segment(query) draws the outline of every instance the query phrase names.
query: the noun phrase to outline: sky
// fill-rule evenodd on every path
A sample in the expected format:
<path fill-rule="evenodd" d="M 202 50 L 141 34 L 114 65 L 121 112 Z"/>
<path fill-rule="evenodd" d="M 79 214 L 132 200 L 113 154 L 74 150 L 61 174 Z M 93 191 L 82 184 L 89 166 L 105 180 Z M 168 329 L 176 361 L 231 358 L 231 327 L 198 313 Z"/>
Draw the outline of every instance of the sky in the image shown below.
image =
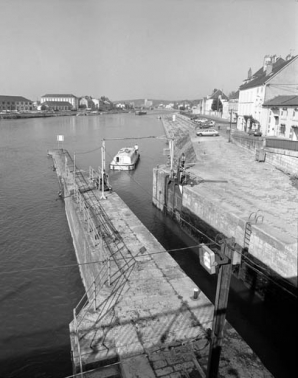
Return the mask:
<path fill-rule="evenodd" d="M 0 0 L 0 94 L 23 96 L 33 101 L 46 94 L 72 94 L 78 97 L 88 95 L 96 98 L 105 96 L 114 101 L 144 98 L 170 100 L 199 99 L 212 93 L 215 87 L 227 94 L 238 89 L 250 68 L 255 72 L 262 66 L 265 54 L 275 54 L 284 58 L 290 53 L 298 55 L 298 0 Z"/>

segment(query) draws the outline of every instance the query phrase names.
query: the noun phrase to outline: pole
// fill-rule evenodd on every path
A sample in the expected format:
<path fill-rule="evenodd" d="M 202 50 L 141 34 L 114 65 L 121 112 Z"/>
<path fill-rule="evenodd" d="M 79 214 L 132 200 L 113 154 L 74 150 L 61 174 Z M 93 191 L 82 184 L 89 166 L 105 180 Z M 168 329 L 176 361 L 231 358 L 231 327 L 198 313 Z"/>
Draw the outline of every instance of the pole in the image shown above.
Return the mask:
<path fill-rule="evenodd" d="M 106 198 L 104 194 L 104 184 L 105 168 L 105 141 L 103 138 L 101 150 L 102 152 L 102 172 L 101 176 L 102 180 L 102 194 L 100 198 L 102 199 L 106 199 Z"/>
<path fill-rule="evenodd" d="M 169 143 L 170 145 L 170 165 L 171 177 L 173 177 L 173 168 L 174 152 L 174 139 L 170 139 Z"/>
<path fill-rule="evenodd" d="M 221 350 L 222 349 L 222 345 L 224 329 L 228 300 L 232 270 L 232 257 L 235 243 L 234 238 L 227 239 L 221 247 L 221 253 L 228 258 L 228 263 L 219 265 L 219 272 L 217 282 L 216 296 L 214 308 L 214 314 L 211 338 L 209 353 L 207 374 L 207 378 L 217 378 L 218 374 Z"/>
<path fill-rule="evenodd" d="M 97 308 L 96 305 L 96 280 L 94 280 L 94 310 L 95 312 Z"/>
<path fill-rule="evenodd" d="M 229 132 L 229 139 L 228 141 L 230 144 L 231 140 L 231 131 L 232 117 L 232 110 L 230 110 L 230 117 Z"/>
<path fill-rule="evenodd" d="M 75 152 L 74 155 L 74 169 L 73 170 L 74 182 L 75 184 L 75 178 L 76 170 L 75 157 Z"/>

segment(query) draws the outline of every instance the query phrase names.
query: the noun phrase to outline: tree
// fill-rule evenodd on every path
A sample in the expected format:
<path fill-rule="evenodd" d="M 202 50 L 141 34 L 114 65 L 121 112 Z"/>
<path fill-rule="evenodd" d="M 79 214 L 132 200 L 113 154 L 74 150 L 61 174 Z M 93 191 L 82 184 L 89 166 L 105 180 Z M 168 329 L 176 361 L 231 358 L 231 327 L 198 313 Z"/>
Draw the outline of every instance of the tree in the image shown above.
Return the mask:
<path fill-rule="evenodd" d="M 222 108 L 223 108 L 221 100 L 218 98 L 220 97 L 213 99 L 213 102 L 211 108 L 213 111 L 217 111 L 222 112 Z"/>
<path fill-rule="evenodd" d="M 228 96 L 229 99 L 234 98 L 235 98 L 237 92 L 235 91 L 231 91 Z"/>

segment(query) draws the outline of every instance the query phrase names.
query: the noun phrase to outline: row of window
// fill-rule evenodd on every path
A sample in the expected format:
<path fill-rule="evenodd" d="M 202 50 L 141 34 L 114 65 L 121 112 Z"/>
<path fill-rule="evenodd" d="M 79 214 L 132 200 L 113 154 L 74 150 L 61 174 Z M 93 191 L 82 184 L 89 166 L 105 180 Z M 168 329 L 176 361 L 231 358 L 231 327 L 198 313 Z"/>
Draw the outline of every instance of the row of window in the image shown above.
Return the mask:
<path fill-rule="evenodd" d="M 32 103 L 28 102 L 12 102 L 14 101 L 10 102 L 8 101 L 6 102 L 4 101 L 3 100 L 2 105 L 6 105 L 4 104 L 9 105 L 29 105 Z"/>
<path fill-rule="evenodd" d="M 51 97 L 47 98 L 43 98 L 43 102 L 47 101 L 60 102 L 68 102 L 72 103 L 74 101 L 73 98 L 54 98 Z"/>
<path fill-rule="evenodd" d="M 32 108 L 32 104 L 24 105 L 20 105 L 18 106 L 12 105 L 8 107 L 5 105 L 1 105 L 0 103 L 0 109 L 8 110 L 21 109 L 25 109 Z"/>

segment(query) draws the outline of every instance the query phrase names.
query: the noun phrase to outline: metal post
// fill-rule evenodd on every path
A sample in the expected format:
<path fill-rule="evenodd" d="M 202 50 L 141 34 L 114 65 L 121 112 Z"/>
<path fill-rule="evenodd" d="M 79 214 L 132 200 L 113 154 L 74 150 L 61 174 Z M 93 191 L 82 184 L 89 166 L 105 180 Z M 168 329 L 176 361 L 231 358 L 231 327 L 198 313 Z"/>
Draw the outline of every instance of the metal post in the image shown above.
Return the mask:
<path fill-rule="evenodd" d="M 207 374 L 207 378 L 217 378 L 218 374 L 221 350 L 222 346 L 224 327 L 226 315 L 232 270 L 232 259 L 235 242 L 234 238 L 225 240 L 221 247 L 221 253 L 228 258 L 228 263 L 219 265 L 219 272 L 217 280 L 217 285 L 215 302 L 214 307 L 214 314 L 211 338 L 209 353 Z"/>
<path fill-rule="evenodd" d="M 94 310 L 95 312 L 97 308 L 96 307 L 96 280 L 94 280 Z"/>
<path fill-rule="evenodd" d="M 105 195 L 104 194 L 104 183 L 105 167 L 105 140 L 103 139 L 101 150 L 102 152 L 102 175 L 101 173 L 102 181 L 102 194 L 100 198 L 101 199 L 106 199 Z"/>
<path fill-rule="evenodd" d="M 74 154 L 74 167 L 73 171 L 74 179 L 74 184 L 75 182 L 75 177 L 76 171 L 75 158 L 75 152 Z"/>
<path fill-rule="evenodd" d="M 80 346 L 78 332 L 77 325 L 76 310 L 74 309 L 73 308 L 74 325 L 75 332 L 75 336 L 77 344 L 79 357 L 80 373 L 81 377 L 83 378 L 83 373 L 82 375 L 83 370 L 81 356 Z"/>
<path fill-rule="evenodd" d="M 65 170 L 66 176 L 68 176 L 67 165 L 67 157 L 65 154 Z"/>
<path fill-rule="evenodd" d="M 228 142 L 231 142 L 231 131 L 232 117 L 232 110 L 230 110 L 230 119 L 229 134 L 229 138 Z"/>
<path fill-rule="evenodd" d="M 108 257 L 108 284 L 110 287 L 111 283 L 111 272 L 110 261 L 110 257 Z"/>
<path fill-rule="evenodd" d="M 174 152 L 174 139 L 172 139 L 169 141 L 170 147 L 170 164 L 171 176 L 173 176 L 173 168 Z"/>

